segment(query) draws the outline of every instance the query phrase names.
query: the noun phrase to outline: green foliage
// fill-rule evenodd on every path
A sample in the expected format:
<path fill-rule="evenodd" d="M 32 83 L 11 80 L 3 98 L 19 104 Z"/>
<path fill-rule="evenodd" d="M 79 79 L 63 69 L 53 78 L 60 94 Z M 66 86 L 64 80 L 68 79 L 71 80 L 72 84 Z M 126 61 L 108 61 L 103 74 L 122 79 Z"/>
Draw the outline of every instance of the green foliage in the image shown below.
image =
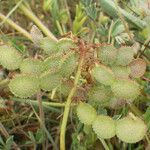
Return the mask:
<path fill-rule="evenodd" d="M 14 140 L 13 138 L 15 137 L 11 136 L 9 138 L 8 137 L 6 141 L 3 140 L 1 136 L 0 137 L 0 149 L 3 150 L 10 150 L 12 147 Z"/>
<path fill-rule="evenodd" d="M 150 85 L 149 81 L 150 75 L 149 54 L 149 31 L 150 20 L 147 0 L 133 0 L 125 1 L 101 0 L 97 1 L 93 0 L 62 0 L 24 1 L 18 0 L 10 3 L 10 7 L 8 8 L 9 2 L 1 2 L 1 7 L 0 20 L 2 20 L 3 27 L 1 28 L 0 43 L 0 112 L 1 124 L 0 149 L 8 150 L 13 148 L 14 141 L 21 149 L 61 149 L 80 150 L 113 149 L 126 149 L 130 150 L 135 149 L 149 149 L 145 143 L 149 143 L 150 115 L 149 101 L 150 93 Z M 3 24 L 8 23 L 14 30 Z M 20 36 L 24 34 L 29 40 Z M 18 15 L 27 16 L 30 20 Z M 30 34 L 27 32 L 31 26 Z M 5 139 L 7 132 L 9 138 Z M 6 17 L 1 13 L 8 14 Z M 12 102 L 13 100 L 19 103 Z"/>
<path fill-rule="evenodd" d="M 129 13 L 123 9 L 119 7 L 119 9 L 122 14 L 127 20 L 128 21 L 137 27 L 141 29 L 142 29 L 146 26 L 146 22 L 142 20 L 141 19 L 136 17 L 133 15 Z M 118 12 L 114 2 L 113 1 L 109 1 L 109 2 L 106 0 L 100 0 L 100 4 L 104 12 L 105 12 L 109 15 L 113 17 L 117 17 L 118 16 Z"/>
<path fill-rule="evenodd" d="M 76 5 L 76 13 L 75 18 L 73 22 L 73 28 L 72 26 L 73 30 L 73 33 L 76 35 L 83 33 L 87 30 L 87 28 L 83 26 L 87 19 L 87 18 L 83 10 L 81 5 Z"/>

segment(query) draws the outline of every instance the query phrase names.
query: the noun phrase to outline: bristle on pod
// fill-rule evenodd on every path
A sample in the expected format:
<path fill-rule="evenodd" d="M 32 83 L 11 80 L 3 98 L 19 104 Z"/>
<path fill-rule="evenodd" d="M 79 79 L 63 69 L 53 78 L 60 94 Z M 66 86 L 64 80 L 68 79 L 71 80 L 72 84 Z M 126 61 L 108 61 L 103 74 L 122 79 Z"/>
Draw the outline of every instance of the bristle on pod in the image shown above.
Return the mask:
<path fill-rule="evenodd" d="M 97 64 L 90 70 L 90 71 L 92 78 L 94 78 L 96 81 L 105 85 L 111 85 L 113 82 L 115 78 L 115 77 L 111 69 L 103 65 Z"/>
<path fill-rule="evenodd" d="M 87 125 L 91 125 L 95 119 L 97 115 L 96 110 L 90 105 L 89 104 L 80 102 L 80 103 L 77 107 L 77 115 L 80 121 L 85 124 Z"/>
<path fill-rule="evenodd" d="M 134 118 L 130 117 L 132 116 L 128 116 L 126 117 L 121 119 L 116 122 L 116 134 L 119 139 L 124 142 L 129 143 L 134 143 L 138 142 L 143 139 L 146 134 L 147 128 L 146 123 L 145 125 L 144 121 L 139 118 L 134 116 Z"/>
<path fill-rule="evenodd" d="M 92 125 L 93 129 L 96 134 L 98 138 L 107 139 L 114 137 L 116 133 L 116 127 L 115 122 L 111 117 L 102 115 L 99 115 L 94 121 Z"/>
<path fill-rule="evenodd" d="M 40 88 L 39 87 L 39 81 L 37 77 L 29 75 L 19 75 L 17 76 L 11 80 L 10 79 L 9 87 L 11 92 L 17 97 L 23 98 L 27 98 L 32 96 L 37 93 Z"/>
<path fill-rule="evenodd" d="M 106 65 L 110 65 L 114 64 L 114 63 L 116 59 L 117 54 L 117 50 L 113 45 L 103 44 L 103 45 L 99 47 L 98 52 L 98 57 L 101 62 Z"/>
<path fill-rule="evenodd" d="M 22 57 L 20 53 L 14 48 L 10 46 L 6 45 L 2 45 L 1 47 L 0 45 L 0 65 L 1 65 L 5 68 L 9 70 L 15 70 L 19 68 L 22 61 Z"/>

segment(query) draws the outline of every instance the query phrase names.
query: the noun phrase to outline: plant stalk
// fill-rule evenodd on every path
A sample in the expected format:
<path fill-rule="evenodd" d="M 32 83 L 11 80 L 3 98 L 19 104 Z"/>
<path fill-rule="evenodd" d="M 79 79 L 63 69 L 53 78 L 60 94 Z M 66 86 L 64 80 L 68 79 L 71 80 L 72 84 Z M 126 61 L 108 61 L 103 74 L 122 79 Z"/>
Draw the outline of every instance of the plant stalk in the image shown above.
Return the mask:
<path fill-rule="evenodd" d="M 73 97 L 75 92 L 76 92 L 77 85 L 81 74 L 82 66 L 83 65 L 84 57 L 82 56 L 79 63 L 77 72 L 75 78 L 74 85 L 70 92 L 70 93 L 67 99 L 64 111 L 64 113 L 61 126 L 60 137 L 60 150 L 65 150 L 65 139 L 66 127 L 68 119 L 70 109 L 72 97 Z"/>
<path fill-rule="evenodd" d="M 31 40 L 32 39 L 30 34 L 24 29 L 11 20 L 11 19 L 5 17 L 7 16 L 4 16 L 1 12 L 0 14 L 0 18 L 3 22 L 5 19 L 6 24 L 7 23 L 13 28 L 19 32 L 26 37 Z"/>
<path fill-rule="evenodd" d="M 19 7 L 29 19 L 31 19 L 42 31 L 42 32 L 50 38 L 56 41 L 57 41 L 57 39 L 50 31 L 37 17 L 34 13 L 25 6 L 22 4 L 23 5 L 19 5 L 21 6 Z"/>

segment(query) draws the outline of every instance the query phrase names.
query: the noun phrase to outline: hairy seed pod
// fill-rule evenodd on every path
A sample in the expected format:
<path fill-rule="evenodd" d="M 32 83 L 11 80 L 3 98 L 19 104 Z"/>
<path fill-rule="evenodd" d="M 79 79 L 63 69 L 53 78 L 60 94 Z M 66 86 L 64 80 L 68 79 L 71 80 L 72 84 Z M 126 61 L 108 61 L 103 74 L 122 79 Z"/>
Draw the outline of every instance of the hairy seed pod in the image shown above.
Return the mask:
<path fill-rule="evenodd" d="M 106 86 L 108 87 L 102 85 L 98 85 L 93 87 L 88 91 L 88 98 L 90 102 L 93 102 L 97 104 L 101 104 L 105 103 L 109 101 L 111 96 L 112 96 L 112 93 L 110 87 Z"/>
<path fill-rule="evenodd" d="M 139 58 L 138 58 L 134 60 L 130 63 L 130 65 L 131 71 L 130 76 L 134 78 L 138 78 L 144 75 L 144 74 L 146 70 L 146 63 L 143 59 Z"/>
<path fill-rule="evenodd" d="M 114 63 L 116 59 L 117 53 L 117 49 L 112 45 L 102 45 L 99 49 L 98 54 L 98 58 L 101 60 L 99 61 L 103 61 L 101 62 L 107 65 L 111 65 L 114 64 Z"/>
<path fill-rule="evenodd" d="M 116 78 L 121 78 L 128 79 L 129 77 L 129 75 L 131 71 L 129 66 L 112 66 L 112 68 L 111 68 Z"/>
<path fill-rule="evenodd" d="M 13 70 L 18 69 L 22 61 L 22 57 L 21 55 L 17 50 L 10 46 L 5 45 L 1 45 L 3 46 L 0 46 L 0 64 L 5 68 L 9 70 Z"/>
<path fill-rule="evenodd" d="M 60 65 L 61 59 L 60 57 L 49 57 L 45 59 L 43 63 L 43 67 L 44 71 L 50 71 L 55 72 L 59 70 L 60 69 Z"/>
<path fill-rule="evenodd" d="M 72 54 L 68 56 L 65 60 L 61 61 L 60 67 L 61 66 L 60 72 L 63 77 L 69 77 L 75 70 L 77 66 L 78 57 L 76 54 Z"/>
<path fill-rule="evenodd" d="M 72 42 L 74 41 L 68 38 L 62 38 L 58 41 L 57 45 L 58 51 L 61 52 L 65 52 L 69 50 L 70 48 L 74 48 L 75 46 L 74 42 Z"/>
<path fill-rule="evenodd" d="M 111 88 L 115 96 L 116 97 L 120 99 L 130 100 L 134 100 L 135 99 L 139 96 L 140 92 L 140 89 L 139 84 L 134 81 L 126 79 L 119 79 L 115 81 L 111 86 Z"/>
<path fill-rule="evenodd" d="M 139 118 L 135 117 L 133 118 L 129 116 L 124 118 L 123 118 L 117 121 L 116 124 L 116 134 L 118 138 L 124 142 L 129 143 L 134 143 L 138 142 L 143 139 L 146 134 L 147 128 L 147 127 L 143 121 Z"/>
<path fill-rule="evenodd" d="M 65 97 L 66 97 L 70 94 L 69 93 L 73 87 L 73 82 L 69 80 L 65 81 L 63 81 L 62 84 L 61 84 L 59 89 L 58 89 L 61 94 Z"/>
<path fill-rule="evenodd" d="M 91 75 L 96 81 L 105 85 L 111 85 L 113 82 L 115 78 L 115 77 L 111 69 L 103 65 L 100 65 L 96 64 L 92 69 L 90 72 L 91 72 Z"/>
<path fill-rule="evenodd" d="M 111 138 L 115 136 L 115 131 L 116 127 L 115 122 L 111 117 L 102 115 L 99 115 L 94 121 L 92 125 L 93 129 L 96 134 L 98 138 L 107 139 Z"/>
<path fill-rule="evenodd" d="M 123 46 L 118 50 L 117 54 L 116 63 L 117 65 L 126 66 L 131 62 L 132 62 L 132 61 L 134 57 L 132 56 L 134 56 L 134 52 L 132 48 L 133 47 L 129 47 Z"/>
<path fill-rule="evenodd" d="M 82 103 L 82 101 L 77 107 L 77 115 L 80 121 L 85 124 L 87 125 L 91 125 L 95 119 L 97 115 L 96 110 L 90 105 L 86 103 Z"/>
<path fill-rule="evenodd" d="M 36 59 L 26 58 L 28 59 L 24 59 L 23 62 L 22 62 L 20 67 L 21 73 L 28 74 L 38 75 L 42 73 L 43 70 L 42 61 L 41 61 L 37 59 Z"/>
<path fill-rule="evenodd" d="M 61 80 L 62 78 L 60 74 L 56 72 L 57 73 L 53 73 L 49 71 L 44 73 L 40 76 L 40 88 L 45 91 L 50 91 L 57 87 L 61 84 Z"/>
<path fill-rule="evenodd" d="M 32 96 L 37 93 L 40 88 L 39 87 L 39 81 L 37 77 L 29 75 L 19 75 L 17 76 L 11 80 L 10 79 L 9 87 L 11 92 L 16 96 L 22 98 L 27 98 Z"/>
<path fill-rule="evenodd" d="M 55 53 L 59 52 L 58 51 L 57 44 L 57 42 L 53 40 L 48 37 L 44 37 L 46 38 L 41 39 L 40 43 L 40 47 L 44 50 L 45 53 L 49 55 Z"/>

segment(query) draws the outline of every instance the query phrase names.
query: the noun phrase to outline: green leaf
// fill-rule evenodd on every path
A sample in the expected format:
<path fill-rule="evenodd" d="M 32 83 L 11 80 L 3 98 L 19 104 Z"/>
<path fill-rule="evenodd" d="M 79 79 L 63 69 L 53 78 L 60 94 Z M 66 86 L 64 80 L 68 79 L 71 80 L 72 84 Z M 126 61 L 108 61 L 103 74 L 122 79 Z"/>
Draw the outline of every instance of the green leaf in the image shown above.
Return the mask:
<path fill-rule="evenodd" d="M 10 150 L 13 143 L 13 136 L 11 136 L 7 139 L 6 144 L 6 150 Z"/>
<path fill-rule="evenodd" d="M 97 16 L 97 9 L 95 4 L 91 4 L 90 6 L 85 7 L 86 14 L 91 18 L 91 19 L 96 20 Z"/>
<path fill-rule="evenodd" d="M 111 0 L 107 1 L 109 0 L 100 0 L 100 5 L 104 12 L 105 12 L 112 17 L 116 18 L 117 16 L 118 18 L 118 11 L 116 7 L 114 2 Z M 137 27 L 137 28 L 142 29 L 147 25 L 146 22 L 137 17 L 136 17 L 133 15 L 129 13 L 123 9 L 119 7 L 121 13 L 125 18 L 125 19 Z"/>

